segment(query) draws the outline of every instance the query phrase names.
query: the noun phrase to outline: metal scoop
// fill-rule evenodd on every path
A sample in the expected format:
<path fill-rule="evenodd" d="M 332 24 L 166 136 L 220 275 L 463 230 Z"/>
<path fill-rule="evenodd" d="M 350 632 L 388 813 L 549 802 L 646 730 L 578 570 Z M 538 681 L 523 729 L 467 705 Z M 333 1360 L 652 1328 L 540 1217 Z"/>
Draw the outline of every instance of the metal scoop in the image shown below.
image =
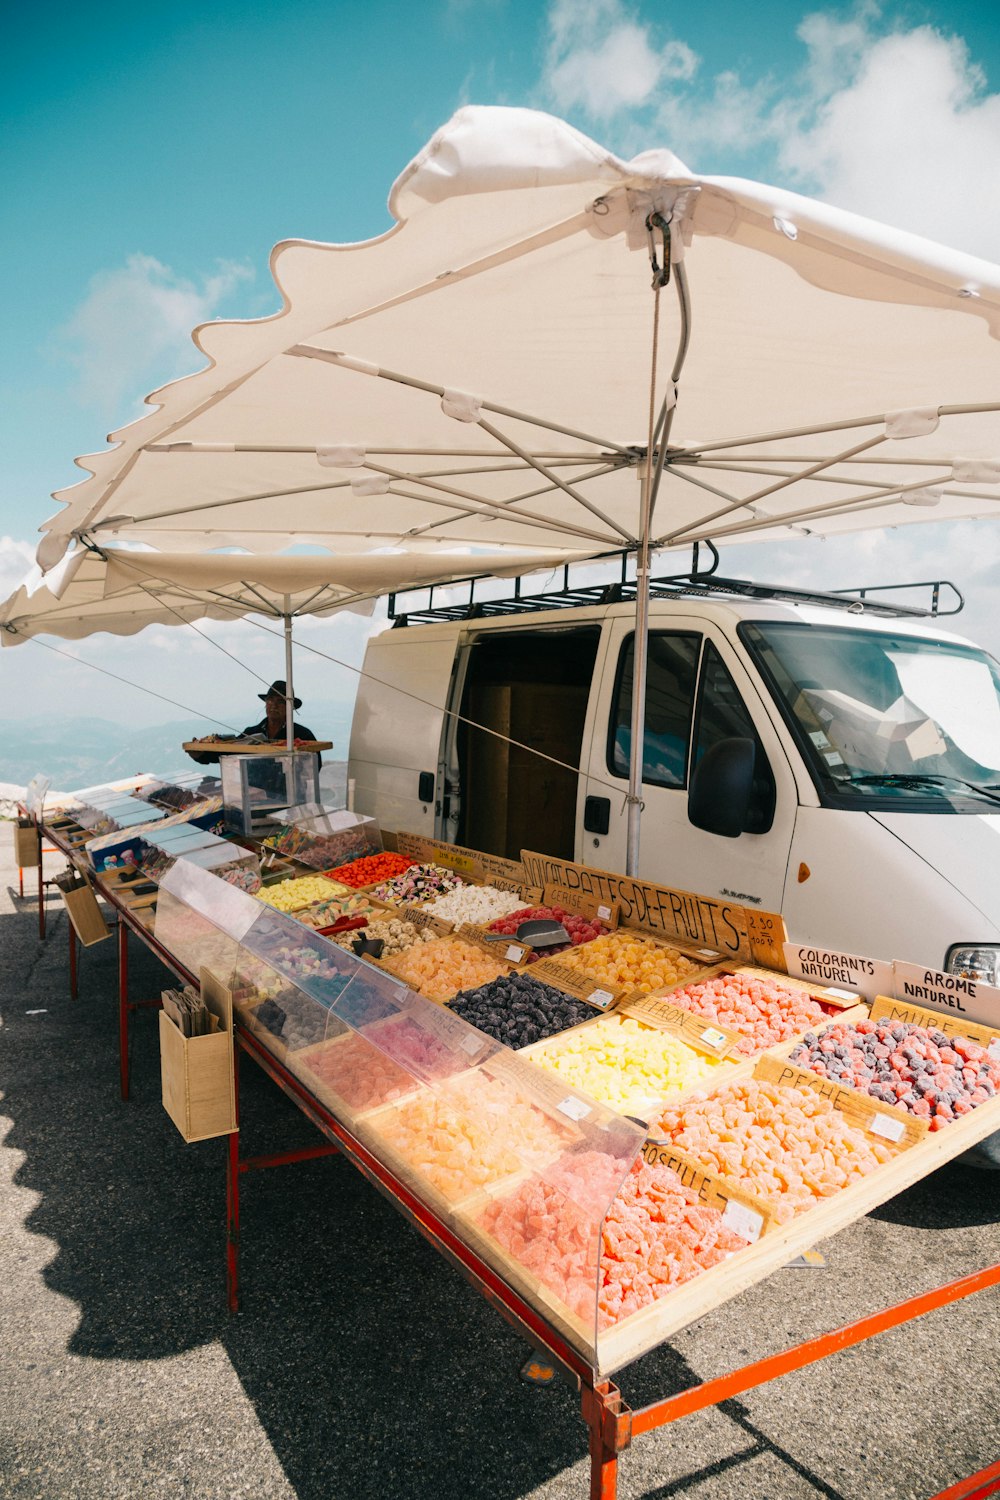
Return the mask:
<path fill-rule="evenodd" d="M 571 942 L 570 935 L 562 924 L 552 919 L 535 919 L 521 923 L 516 930 L 516 940 L 534 949 L 550 947 Z M 488 940 L 492 942 L 511 942 L 510 934 L 486 934 Z"/>

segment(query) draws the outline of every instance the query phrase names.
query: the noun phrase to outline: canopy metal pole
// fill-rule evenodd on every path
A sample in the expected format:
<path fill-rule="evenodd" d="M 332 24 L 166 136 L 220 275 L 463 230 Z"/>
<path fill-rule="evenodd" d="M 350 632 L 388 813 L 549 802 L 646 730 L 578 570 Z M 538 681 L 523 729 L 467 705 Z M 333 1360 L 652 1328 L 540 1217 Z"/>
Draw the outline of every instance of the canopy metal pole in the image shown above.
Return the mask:
<path fill-rule="evenodd" d="M 645 710 L 648 646 L 651 508 L 651 477 L 648 465 L 640 474 L 641 496 L 641 519 L 637 566 L 632 685 L 630 755 L 626 860 L 626 874 L 635 878 L 638 874 L 644 752 Z"/>
<path fill-rule="evenodd" d="M 285 658 L 286 710 L 286 747 L 290 753 L 294 747 L 294 717 L 293 660 L 291 597 L 286 593 L 283 597 L 284 605 L 283 621 L 284 627 Z"/>

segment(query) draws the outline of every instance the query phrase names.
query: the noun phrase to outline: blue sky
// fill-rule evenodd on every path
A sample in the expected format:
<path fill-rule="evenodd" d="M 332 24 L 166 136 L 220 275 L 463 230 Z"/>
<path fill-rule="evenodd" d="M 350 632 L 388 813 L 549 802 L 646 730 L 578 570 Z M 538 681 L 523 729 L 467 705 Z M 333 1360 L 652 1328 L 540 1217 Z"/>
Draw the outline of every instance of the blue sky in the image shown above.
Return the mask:
<path fill-rule="evenodd" d="M 187 331 L 206 317 L 263 315 L 276 305 L 266 255 L 282 237 L 359 240 L 385 229 L 390 182 L 439 125 L 463 102 L 523 104 L 550 109 L 622 154 L 668 144 L 694 169 L 776 181 L 1000 261 L 1000 197 L 983 176 L 1000 161 L 1000 37 L 995 4 L 827 5 L 714 0 L 690 7 L 611 0 L 446 0 L 434 5 L 294 3 L 278 5 L 180 3 L 152 12 L 133 4 L 8 10 L 0 110 L 0 192 L 7 228 L 0 245 L 6 291 L 0 400 L 4 461 L 0 475 L 0 597 L 27 571 L 40 523 L 56 509 L 49 493 L 78 477 L 72 458 L 100 447 L 107 432 L 135 414 L 143 393 L 199 363 Z M 824 553 L 744 548 L 725 557 L 759 573 L 828 582 L 946 573 L 971 586 L 972 607 L 960 627 L 1000 651 L 988 599 L 1000 576 L 997 527 L 925 526 L 825 546 Z M 156 674 L 194 709 L 218 703 L 241 723 L 251 680 L 205 645 L 213 690 L 187 686 L 188 632 L 163 630 L 126 643 L 99 636 L 70 650 L 135 678 Z M 68 710 L 155 723 L 165 707 L 48 656 L 24 646 L 0 658 L 9 712 L 30 717 L 57 691 Z M 357 661 L 367 626 L 352 619 L 321 627 L 326 648 Z M 267 668 L 274 647 L 248 627 L 226 625 L 217 635 Z M 316 664 L 304 667 L 314 697 L 345 699 L 353 682 Z"/>

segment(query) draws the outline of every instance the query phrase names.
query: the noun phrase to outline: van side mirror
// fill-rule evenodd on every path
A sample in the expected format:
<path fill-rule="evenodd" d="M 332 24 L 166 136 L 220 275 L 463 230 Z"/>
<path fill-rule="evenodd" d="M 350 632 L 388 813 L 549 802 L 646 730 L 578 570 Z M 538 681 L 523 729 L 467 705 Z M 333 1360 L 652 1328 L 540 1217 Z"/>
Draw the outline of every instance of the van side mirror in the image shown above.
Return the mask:
<path fill-rule="evenodd" d="M 688 796 L 688 818 L 695 827 L 720 836 L 732 838 L 738 837 L 745 829 L 752 791 L 755 756 L 755 747 L 752 739 L 745 737 L 731 737 L 718 742 L 707 751 L 692 774 Z"/>

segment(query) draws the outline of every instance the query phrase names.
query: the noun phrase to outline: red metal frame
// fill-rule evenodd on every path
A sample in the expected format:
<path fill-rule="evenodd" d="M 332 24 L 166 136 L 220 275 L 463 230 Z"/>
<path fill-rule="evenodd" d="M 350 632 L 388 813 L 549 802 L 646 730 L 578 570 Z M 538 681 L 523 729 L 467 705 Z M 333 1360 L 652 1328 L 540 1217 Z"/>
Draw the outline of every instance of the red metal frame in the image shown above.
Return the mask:
<path fill-rule="evenodd" d="M 931 1500 L 981 1500 L 1000 1491 L 1000 1461 L 939 1493 Z"/>

